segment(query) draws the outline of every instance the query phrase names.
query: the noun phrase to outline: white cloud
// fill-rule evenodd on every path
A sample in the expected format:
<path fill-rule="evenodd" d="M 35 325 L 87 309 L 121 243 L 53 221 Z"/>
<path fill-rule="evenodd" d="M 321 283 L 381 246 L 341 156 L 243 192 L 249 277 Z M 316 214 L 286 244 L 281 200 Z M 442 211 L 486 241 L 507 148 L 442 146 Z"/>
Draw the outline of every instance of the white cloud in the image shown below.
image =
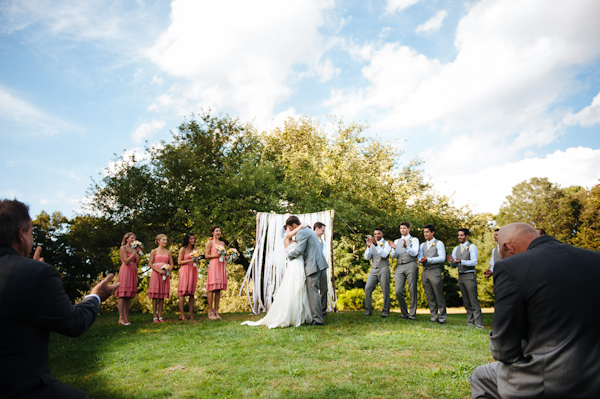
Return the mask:
<path fill-rule="evenodd" d="M 150 122 L 142 123 L 132 134 L 132 138 L 134 142 L 139 143 L 143 142 L 146 139 L 151 136 L 153 132 L 162 129 L 166 126 L 166 122 L 157 120 L 153 120 Z"/>
<path fill-rule="evenodd" d="M 77 131 L 81 129 L 73 125 L 47 113 L 40 109 L 36 106 L 14 95 L 0 86 L 0 121 L 4 121 L 7 125 L 18 126 L 19 135 L 26 131 L 28 136 L 48 135 L 52 136 L 60 133 L 67 132 Z M 8 127 L 3 127 L 4 133 L 7 133 L 12 129 Z"/>
<path fill-rule="evenodd" d="M 539 148 L 555 141 L 562 133 L 564 116 L 555 105 L 573 91 L 579 66 L 589 66 L 600 58 L 600 25 L 596 22 L 600 11 L 600 2 L 589 0 L 571 2 L 536 0 L 505 2 L 483 0 L 470 8 L 457 26 L 455 45 L 458 52 L 455 60 L 445 63 L 426 56 L 409 47 L 395 43 L 376 44 L 368 43 L 361 49 L 348 47 L 349 55 L 366 57 L 367 64 L 362 70 L 362 75 L 370 83 L 365 87 L 332 91 L 330 97 L 322 104 L 333 107 L 331 113 L 352 118 L 368 116 L 376 130 L 403 138 L 424 134 L 431 136 L 431 150 L 440 164 L 453 158 L 453 154 L 443 155 L 457 144 L 441 137 L 465 136 L 468 141 L 493 152 L 476 154 L 475 158 L 510 160 L 533 147 Z M 595 116 L 595 104 L 588 114 Z"/>
<path fill-rule="evenodd" d="M 473 163 L 471 168 L 465 169 L 453 168 L 453 174 L 448 174 L 441 179 L 433 177 L 434 186 L 440 191 L 448 195 L 454 194 L 455 205 L 460 206 L 470 205 L 473 210 L 481 212 L 497 213 L 506 196 L 510 194 L 513 186 L 532 177 L 546 177 L 551 181 L 564 187 L 578 185 L 589 188 L 599 183 L 600 175 L 600 149 L 594 149 L 583 147 L 572 147 L 562 151 L 556 151 L 543 157 L 530 158 L 494 166 L 487 167 L 482 163 Z"/>
<path fill-rule="evenodd" d="M 417 33 L 432 33 L 440 29 L 444 20 L 447 16 L 447 11 L 441 10 L 436 12 L 434 16 L 424 23 L 418 26 L 415 31 Z"/>
<path fill-rule="evenodd" d="M 74 41 L 83 41 L 101 39 L 115 39 L 123 36 L 122 25 L 125 21 L 120 18 L 125 11 L 114 12 L 116 7 L 100 0 L 49 2 L 41 0 L 30 0 L 28 1 L 10 1 L 4 2 L 0 12 L 0 18 L 1 23 L 0 33 L 8 34 L 35 27 L 42 27 L 43 31 L 40 36 L 47 34 L 52 35 L 62 35 Z"/>
<path fill-rule="evenodd" d="M 152 83 L 159 85 L 162 85 L 164 79 L 156 75 L 155 74 L 152 78 Z"/>
<path fill-rule="evenodd" d="M 586 107 L 576 114 L 568 113 L 563 120 L 566 125 L 571 125 L 592 126 L 600 123 L 600 92 L 593 100 L 590 106 Z"/>
<path fill-rule="evenodd" d="M 386 7 L 386 13 L 389 13 L 400 12 L 409 7 L 417 3 L 422 0 L 387 0 Z"/>
<path fill-rule="evenodd" d="M 276 104 L 288 98 L 292 94 L 287 81 L 294 67 L 316 68 L 325 80 L 337 72 L 329 62 L 315 63 L 320 57 L 325 44 L 317 28 L 323 24 L 323 12 L 333 6 L 333 1 L 282 2 L 275 0 L 267 0 L 250 2 L 243 0 L 216 2 L 200 2 L 188 0 L 177 0 L 172 3 L 171 24 L 167 31 L 162 34 L 154 46 L 146 51 L 147 56 L 167 74 L 187 80 L 177 89 L 192 108 L 211 108 L 219 110 L 228 107 L 233 108 L 244 119 L 248 120 L 257 117 L 269 120 Z"/>
<path fill-rule="evenodd" d="M 103 171 L 103 176 L 111 175 L 113 174 L 126 165 L 133 165 L 132 158 L 136 161 L 144 161 L 150 159 L 151 154 L 141 147 L 134 147 L 134 148 L 124 151 L 120 158 L 116 161 L 110 161 L 107 166 Z"/>

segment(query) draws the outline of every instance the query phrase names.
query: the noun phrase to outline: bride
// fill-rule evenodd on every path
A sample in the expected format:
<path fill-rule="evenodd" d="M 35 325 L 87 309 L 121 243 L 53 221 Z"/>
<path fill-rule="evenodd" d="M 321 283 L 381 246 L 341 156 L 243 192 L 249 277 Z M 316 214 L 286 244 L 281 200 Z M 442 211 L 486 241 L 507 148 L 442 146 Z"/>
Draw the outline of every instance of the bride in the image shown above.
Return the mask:
<path fill-rule="evenodd" d="M 267 314 L 261 319 L 257 321 L 244 321 L 242 325 L 256 326 L 265 325 L 270 328 L 286 327 L 291 326 L 297 327 L 306 322 L 310 323 L 312 319 L 309 306 L 305 283 L 305 276 L 304 261 L 302 256 L 291 260 L 287 260 L 287 268 L 283 280 L 280 285 L 275 294 L 274 300 Z M 292 230 L 289 226 L 285 226 L 284 243 L 286 254 L 293 250 L 298 244 L 291 238 L 301 229 L 309 225 L 303 224 Z"/>

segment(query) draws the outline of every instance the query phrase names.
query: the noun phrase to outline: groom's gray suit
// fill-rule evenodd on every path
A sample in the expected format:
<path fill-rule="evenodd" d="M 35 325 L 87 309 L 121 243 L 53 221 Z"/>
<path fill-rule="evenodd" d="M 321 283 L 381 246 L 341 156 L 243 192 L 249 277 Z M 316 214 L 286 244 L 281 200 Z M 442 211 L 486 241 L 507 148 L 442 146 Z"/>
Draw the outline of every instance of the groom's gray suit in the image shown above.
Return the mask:
<path fill-rule="evenodd" d="M 322 247 L 314 231 L 307 227 L 300 230 L 296 235 L 297 245 L 295 249 L 289 253 L 287 257 L 291 260 L 296 258 L 301 255 L 303 256 L 306 279 L 306 286 L 308 299 L 313 323 L 320 324 L 324 324 L 322 309 L 321 298 L 319 292 L 321 277 L 322 273 L 326 273 L 328 265 L 324 255 Z"/>

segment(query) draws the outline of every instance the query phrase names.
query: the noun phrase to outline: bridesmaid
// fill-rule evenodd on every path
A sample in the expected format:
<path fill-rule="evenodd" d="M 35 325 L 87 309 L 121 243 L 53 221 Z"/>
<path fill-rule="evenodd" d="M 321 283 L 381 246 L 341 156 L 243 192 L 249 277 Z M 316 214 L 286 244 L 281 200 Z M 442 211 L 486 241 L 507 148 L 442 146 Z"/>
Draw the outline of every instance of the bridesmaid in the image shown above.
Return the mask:
<path fill-rule="evenodd" d="M 226 261 L 221 262 L 218 257 L 222 256 L 217 253 L 216 247 L 220 246 L 224 247 L 224 242 L 220 240 L 221 234 L 221 228 L 217 225 L 215 225 L 210 228 L 211 238 L 206 244 L 205 249 L 205 258 L 210 260 L 208 269 L 206 286 L 209 308 L 208 318 L 212 320 L 221 319 L 218 311 L 221 291 L 227 289 L 227 284 Z"/>
<path fill-rule="evenodd" d="M 159 246 L 150 252 L 149 265 L 153 269 L 150 279 L 148 293 L 148 297 L 152 299 L 153 315 L 153 322 L 156 323 L 165 321 L 162 317 L 163 306 L 165 298 L 169 298 L 170 282 L 170 277 L 163 278 L 167 273 L 166 269 L 162 267 L 166 265 L 169 271 L 173 271 L 173 261 L 171 253 L 166 247 L 168 243 L 167 236 L 163 234 L 159 234 L 156 238 L 155 243 Z"/>
<path fill-rule="evenodd" d="M 132 243 L 136 240 L 135 234 L 131 232 L 127 232 L 123 238 L 121 247 L 119 251 L 122 264 L 119 271 L 118 280 L 120 285 L 115 292 L 115 296 L 118 300 L 119 324 L 124 325 L 131 325 L 128 316 L 132 298 L 136 296 L 137 290 L 137 271 L 141 258 L 136 249 L 131 248 Z M 139 249 L 144 250 L 143 247 Z"/>
<path fill-rule="evenodd" d="M 194 319 L 194 306 L 195 300 L 194 296 L 196 291 L 198 276 L 196 265 L 191 257 L 191 253 L 194 249 L 196 240 L 194 234 L 188 232 L 184 237 L 182 243 L 178 258 L 178 264 L 180 265 L 178 289 L 177 294 L 179 298 L 180 320 L 186 320 L 184 307 L 185 303 L 185 296 L 189 296 L 189 319 Z"/>

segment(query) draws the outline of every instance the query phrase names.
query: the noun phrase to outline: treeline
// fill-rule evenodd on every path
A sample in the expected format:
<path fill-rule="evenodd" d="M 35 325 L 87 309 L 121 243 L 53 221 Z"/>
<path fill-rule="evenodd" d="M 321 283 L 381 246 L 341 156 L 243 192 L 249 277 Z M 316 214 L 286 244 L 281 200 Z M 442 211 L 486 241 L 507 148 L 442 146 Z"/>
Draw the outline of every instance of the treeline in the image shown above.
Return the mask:
<path fill-rule="evenodd" d="M 163 233 L 169 237 L 172 252 L 176 257 L 181 239 L 187 231 L 195 232 L 200 248 L 208 237 L 208 229 L 213 223 L 221 226 L 228 245 L 238 249 L 241 256 L 229 271 L 230 286 L 223 301 L 224 311 L 247 310 L 245 299 L 237 296 L 242 278 L 251 258 L 254 245 L 256 212 L 305 213 L 335 209 L 334 243 L 334 278 L 340 307 L 355 308 L 362 306 L 363 290 L 370 266 L 363 258 L 364 238 L 376 228 L 382 228 L 386 239 L 398 239 L 400 222 L 407 220 L 413 226 L 411 233 L 423 241 L 421 227 L 428 222 L 437 226 L 436 237 L 445 242 L 448 254 L 457 243 L 456 232 L 459 227 L 471 228 L 471 239 L 480 249 L 480 299 L 485 306 L 493 304 L 493 289 L 481 272 L 487 269 L 493 243 L 490 221 L 494 215 L 474 213 L 453 207 L 448 198 L 435 192 L 424 176 L 419 159 L 404 160 L 401 152 L 385 141 L 363 137 L 364 125 L 337 121 L 327 128 L 308 118 L 288 119 L 283 126 L 260 132 L 251 125 L 228 116 L 205 114 L 192 116 L 181 124 L 170 140 L 147 148 L 148 158 L 121 156 L 89 190 L 87 214 L 68 220 L 59 214 L 48 215 L 43 212 L 35 221 L 36 239 L 45 249 L 46 261 L 60 269 L 69 296 L 74 299 L 86 291 L 99 274 L 119 271 L 118 247 L 124 234 L 132 230 L 150 252 L 156 234 Z M 513 190 L 497 218 L 497 222 L 527 221 L 561 238 L 569 230 L 569 241 L 598 249 L 598 218 L 600 185 L 590 190 L 558 187 L 549 183 L 550 189 L 524 197 Z M 544 196 L 558 192 L 565 194 L 551 203 L 556 218 L 552 224 L 549 211 L 539 213 L 549 217 L 540 221 L 526 218 L 520 201 L 546 204 Z M 455 270 L 447 267 L 444 276 L 448 306 L 461 306 Z M 140 294 L 131 310 L 147 310 L 143 289 L 147 281 L 145 258 L 142 262 Z M 578 208 L 575 224 L 567 224 L 574 218 L 555 209 L 557 205 Z M 200 280 L 197 295 L 202 298 L 204 287 Z M 581 207 L 575 206 L 568 193 L 573 193 Z M 535 184 L 545 179 L 533 179 L 520 185 Z M 166 305 L 176 307 L 174 297 Z M 421 291 L 420 306 L 426 305 Z M 527 187 L 522 193 L 532 193 Z"/>

